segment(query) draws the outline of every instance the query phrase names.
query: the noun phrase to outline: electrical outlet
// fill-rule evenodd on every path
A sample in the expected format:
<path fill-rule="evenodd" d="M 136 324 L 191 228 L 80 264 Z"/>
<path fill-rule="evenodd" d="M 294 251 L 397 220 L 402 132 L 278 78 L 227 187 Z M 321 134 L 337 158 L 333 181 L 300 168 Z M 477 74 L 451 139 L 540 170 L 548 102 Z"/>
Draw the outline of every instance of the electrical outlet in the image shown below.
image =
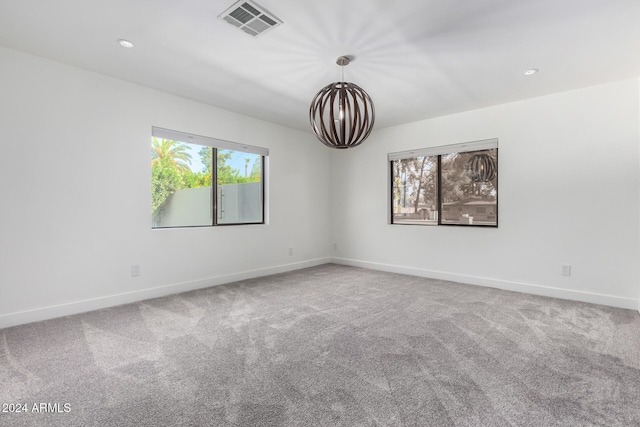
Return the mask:
<path fill-rule="evenodd" d="M 562 265 L 562 275 L 565 276 L 571 276 L 571 265 Z"/>
<path fill-rule="evenodd" d="M 333 250 L 336 251 L 337 251 L 337 243 L 334 243 L 333 246 Z"/>
<path fill-rule="evenodd" d="M 132 277 L 136 277 L 140 276 L 140 265 L 138 264 L 135 264 L 131 265 L 131 275 Z"/>
<path fill-rule="evenodd" d="M 294 255 L 293 254 L 293 249 L 291 246 L 288 250 L 289 257 L 290 256 Z"/>

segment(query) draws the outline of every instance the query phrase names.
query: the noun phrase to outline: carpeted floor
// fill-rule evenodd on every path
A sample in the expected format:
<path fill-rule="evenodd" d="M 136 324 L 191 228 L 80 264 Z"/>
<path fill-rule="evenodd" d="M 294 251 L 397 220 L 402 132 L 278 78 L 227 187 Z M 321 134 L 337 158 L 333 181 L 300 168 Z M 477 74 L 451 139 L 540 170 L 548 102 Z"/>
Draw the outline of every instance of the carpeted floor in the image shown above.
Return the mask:
<path fill-rule="evenodd" d="M 337 265 L 329 264 L 83 314 L 0 330 L 0 403 L 5 411 L 15 411 L 18 403 L 22 412 L 0 412 L 0 426 L 474 426 L 640 426 L 640 316 L 638 312 Z"/>

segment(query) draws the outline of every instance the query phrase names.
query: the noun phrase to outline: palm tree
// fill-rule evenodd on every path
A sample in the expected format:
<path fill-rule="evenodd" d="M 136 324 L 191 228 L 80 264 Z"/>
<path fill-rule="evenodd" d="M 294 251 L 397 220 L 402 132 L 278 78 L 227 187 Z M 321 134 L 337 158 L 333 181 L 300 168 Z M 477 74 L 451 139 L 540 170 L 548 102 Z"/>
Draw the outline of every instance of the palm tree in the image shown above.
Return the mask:
<path fill-rule="evenodd" d="M 161 139 L 152 137 L 152 148 L 151 152 L 152 156 L 152 166 L 166 159 L 172 162 L 180 172 L 185 172 L 190 171 L 191 155 L 187 144 L 173 140 Z"/>

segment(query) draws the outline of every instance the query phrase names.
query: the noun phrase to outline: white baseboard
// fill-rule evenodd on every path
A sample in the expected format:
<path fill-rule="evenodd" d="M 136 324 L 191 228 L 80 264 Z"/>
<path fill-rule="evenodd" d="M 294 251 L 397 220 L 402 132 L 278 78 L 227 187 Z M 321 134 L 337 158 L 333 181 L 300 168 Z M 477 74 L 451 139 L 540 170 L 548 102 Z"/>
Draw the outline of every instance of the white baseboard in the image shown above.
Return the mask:
<path fill-rule="evenodd" d="M 551 287 L 478 277 L 416 268 L 334 257 L 330 259 L 332 263 L 359 267 L 383 271 L 456 282 L 461 283 L 488 287 L 530 294 L 590 303 L 640 311 L 640 302 L 636 299 L 612 296 Z"/>
<path fill-rule="evenodd" d="M 477 285 L 531 294 L 591 303 L 640 311 L 640 301 L 636 299 L 597 294 L 530 284 L 484 278 L 430 270 L 342 258 L 318 258 L 300 262 L 212 277 L 200 280 L 180 283 L 74 302 L 19 312 L 0 315 L 0 329 L 23 324 L 66 316 L 121 305 L 183 292 L 215 286 L 232 282 L 276 274 L 329 263 L 334 263 L 390 272 L 451 281 L 473 285 Z"/>
<path fill-rule="evenodd" d="M 23 324 L 66 316 L 140 301 L 188 291 L 210 287 L 242 280 L 271 275 L 329 263 L 330 258 L 318 258 L 299 262 L 260 269 L 207 278 L 195 281 L 185 282 L 152 288 L 68 303 L 19 312 L 0 315 L 0 329 Z"/>

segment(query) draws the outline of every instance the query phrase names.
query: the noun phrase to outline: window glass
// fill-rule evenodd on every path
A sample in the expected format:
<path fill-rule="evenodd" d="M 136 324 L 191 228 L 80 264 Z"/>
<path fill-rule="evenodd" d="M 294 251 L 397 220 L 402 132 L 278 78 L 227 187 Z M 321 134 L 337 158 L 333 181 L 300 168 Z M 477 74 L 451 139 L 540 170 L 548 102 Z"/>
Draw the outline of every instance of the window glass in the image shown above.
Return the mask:
<path fill-rule="evenodd" d="M 262 192 L 262 156 L 254 154 L 228 150 L 218 150 L 217 159 L 217 218 L 219 224 L 250 223 L 261 222 L 263 213 Z"/>
<path fill-rule="evenodd" d="M 437 224 L 437 156 L 422 156 L 392 161 L 393 181 L 393 222 L 411 224 Z"/>
<path fill-rule="evenodd" d="M 152 221 L 153 227 L 161 228 L 165 227 L 208 226 L 212 225 L 212 198 L 211 148 L 191 143 L 152 137 Z"/>
<path fill-rule="evenodd" d="M 190 227 L 241 224 L 264 224 L 264 159 L 269 150 L 260 148 L 157 128 L 153 128 L 151 141 L 152 197 L 151 215 L 153 228 Z"/>
<path fill-rule="evenodd" d="M 479 141 L 389 154 L 391 181 L 391 224 L 498 226 L 498 178 L 497 173 L 498 157 L 497 140 L 485 140 Z"/>
<path fill-rule="evenodd" d="M 441 175 L 442 183 L 441 192 L 443 213 L 442 224 L 475 225 L 497 225 L 497 174 L 494 167 L 497 163 L 497 149 L 448 154 L 442 155 L 441 166 Z"/>

